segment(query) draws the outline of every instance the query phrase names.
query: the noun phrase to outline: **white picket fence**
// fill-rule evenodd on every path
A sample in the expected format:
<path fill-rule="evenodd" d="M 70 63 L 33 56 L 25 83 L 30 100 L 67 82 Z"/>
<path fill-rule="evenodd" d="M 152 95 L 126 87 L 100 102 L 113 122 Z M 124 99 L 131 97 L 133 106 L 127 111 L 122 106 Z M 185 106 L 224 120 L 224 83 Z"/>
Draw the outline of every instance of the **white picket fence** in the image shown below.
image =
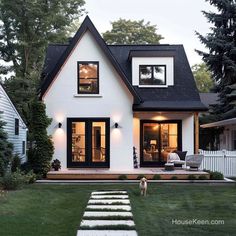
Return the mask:
<path fill-rule="evenodd" d="M 229 151 L 225 150 L 217 151 L 210 151 L 200 150 L 199 153 L 204 155 L 204 158 L 200 167 L 200 169 L 205 169 L 213 171 L 218 171 L 224 174 L 225 177 L 236 177 L 236 151 Z"/>

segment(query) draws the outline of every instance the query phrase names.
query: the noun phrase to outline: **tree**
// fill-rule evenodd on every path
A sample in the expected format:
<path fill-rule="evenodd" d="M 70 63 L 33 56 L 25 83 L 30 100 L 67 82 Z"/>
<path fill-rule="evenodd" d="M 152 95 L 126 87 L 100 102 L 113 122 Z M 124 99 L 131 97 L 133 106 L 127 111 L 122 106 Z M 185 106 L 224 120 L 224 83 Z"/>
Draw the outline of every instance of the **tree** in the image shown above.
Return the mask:
<path fill-rule="evenodd" d="M 4 130 L 3 128 L 5 124 L 1 119 L 0 122 L 0 176 L 3 176 L 7 170 L 11 162 L 12 158 L 13 145 L 8 141 L 7 134 Z"/>
<path fill-rule="evenodd" d="M 46 115 L 45 108 L 46 110 L 45 104 L 35 99 L 30 105 L 31 106 L 30 110 L 31 112 L 29 119 L 30 120 L 29 125 L 29 130 L 30 134 L 28 140 L 29 138 L 30 145 L 28 155 L 28 160 L 29 164 L 35 173 L 41 176 L 45 176 L 50 169 L 50 162 L 51 162 L 54 150 L 53 144 L 51 140 L 51 137 L 47 135 L 47 127 L 50 125 L 51 121 Z"/>
<path fill-rule="evenodd" d="M 199 91 L 200 92 L 205 93 L 210 92 L 210 90 L 214 87 L 214 83 L 212 77 L 211 79 L 211 74 L 208 69 L 205 63 L 200 63 L 202 64 L 196 64 L 191 67 L 197 87 Z"/>
<path fill-rule="evenodd" d="M 216 84 L 216 90 L 219 94 L 220 103 L 214 107 L 213 112 L 217 119 L 225 119 L 235 117 L 236 113 L 236 4 L 235 0 L 206 0 L 213 6 L 217 9 L 216 13 L 203 11 L 204 15 L 213 26 L 211 28 L 211 32 L 204 36 L 199 33 L 197 35 L 202 43 L 209 49 L 209 52 L 196 51 L 203 57 L 203 60 L 206 64 L 209 69 Z"/>
<path fill-rule="evenodd" d="M 84 0 L 27 0 L 0 0 L 0 53 L 1 59 L 8 63 L 6 68 L 3 64 L 0 68 L 0 72 L 5 75 L 6 72 L 13 72 L 13 76 L 4 81 L 5 87 L 13 102 L 25 119 L 25 114 L 29 112 L 29 111 L 23 109 L 28 106 L 26 105 L 37 96 L 37 92 L 40 82 L 40 76 L 42 69 L 46 48 L 49 42 L 65 42 L 68 29 L 73 22 L 78 20 L 79 16 L 83 13 L 84 9 L 82 8 L 85 3 Z"/>
<path fill-rule="evenodd" d="M 150 22 L 144 23 L 144 20 L 136 21 L 126 20 L 121 18 L 117 21 L 115 21 L 111 22 L 112 26 L 112 29 L 102 34 L 104 39 L 105 40 L 107 44 L 159 44 L 159 41 L 164 38 L 159 34 L 156 33 L 157 30 L 156 25 L 150 25 Z"/>

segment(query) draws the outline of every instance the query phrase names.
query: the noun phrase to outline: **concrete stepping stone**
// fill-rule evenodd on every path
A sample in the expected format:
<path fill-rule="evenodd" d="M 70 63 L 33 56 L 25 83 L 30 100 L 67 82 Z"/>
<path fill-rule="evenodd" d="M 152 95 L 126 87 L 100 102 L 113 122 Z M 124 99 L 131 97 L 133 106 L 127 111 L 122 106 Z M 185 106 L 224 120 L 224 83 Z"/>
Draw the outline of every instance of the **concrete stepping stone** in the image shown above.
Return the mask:
<path fill-rule="evenodd" d="M 138 235 L 136 231 L 134 230 L 78 230 L 77 232 L 77 236 L 136 236 Z"/>
<path fill-rule="evenodd" d="M 110 191 L 95 191 L 90 194 L 94 195 L 98 195 L 111 194 L 127 194 L 127 191 L 122 191 L 116 190 L 118 191 L 114 190 L 115 191 L 112 190 Z"/>
<path fill-rule="evenodd" d="M 105 199 L 109 198 L 116 199 L 128 199 L 128 195 L 107 195 L 103 194 L 105 195 L 93 195 L 92 194 L 91 199 Z"/>
<path fill-rule="evenodd" d="M 107 211 L 109 212 L 101 211 L 102 212 L 96 211 L 91 211 L 89 212 L 90 211 L 84 213 L 84 217 L 97 217 L 112 216 L 118 216 L 131 217 L 133 216 L 131 212 L 111 212 Z"/>
<path fill-rule="evenodd" d="M 81 225 L 81 227 L 86 226 L 92 227 L 101 226 L 115 226 L 120 225 L 133 226 L 135 225 L 133 220 L 82 220 L 80 227 Z"/>
<path fill-rule="evenodd" d="M 131 207 L 128 205 L 87 205 L 87 209 L 92 209 L 103 210 L 107 209 L 108 210 L 118 210 L 131 211 Z"/>
<path fill-rule="evenodd" d="M 130 201 L 127 199 L 107 199 L 109 200 L 101 199 L 95 199 L 93 200 L 94 199 L 90 200 L 89 199 L 88 204 L 112 204 L 116 203 L 125 204 L 130 204 Z"/>

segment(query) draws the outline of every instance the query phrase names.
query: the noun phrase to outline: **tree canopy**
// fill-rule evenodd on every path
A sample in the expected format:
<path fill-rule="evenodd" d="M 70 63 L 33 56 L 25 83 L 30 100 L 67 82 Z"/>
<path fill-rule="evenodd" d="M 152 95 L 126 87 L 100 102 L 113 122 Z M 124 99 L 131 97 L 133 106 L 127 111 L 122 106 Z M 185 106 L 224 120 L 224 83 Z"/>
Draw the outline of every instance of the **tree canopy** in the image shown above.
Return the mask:
<path fill-rule="evenodd" d="M 105 40 L 107 44 L 159 44 L 159 41 L 164 38 L 159 34 L 157 33 L 157 29 L 156 25 L 151 25 L 150 22 L 145 23 L 144 20 L 135 21 L 123 19 L 120 18 L 119 20 L 111 22 L 112 26 L 112 29 L 102 34 L 104 39 Z"/>
<path fill-rule="evenodd" d="M 196 64 L 191 67 L 197 87 L 199 91 L 200 92 L 205 93 L 210 92 L 210 90 L 214 87 L 214 83 L 212 77 L 211 79 L 211 74 L 208 69 L 205 63 L 200 63 L 202 64 Z"/>
<path fill-rule="evenodd" d="M 216 84 L 216 91 L 219 92 L 220 103 L 214 107 L 213 112 L 217 119 L 225 119 L 235 117 L 236 113 L 236 4 L 235 0 L 206 0 L 213 6 L 216 8 L 216 12 L 209 12 L 203 11 L 203 14 L 212 25 L 211 32 L 204 36 L 199 33 L 197 35 L 202 43 L 205 45 L 209 52 L 197 51 L 201 56 L 209 69 Z"/>

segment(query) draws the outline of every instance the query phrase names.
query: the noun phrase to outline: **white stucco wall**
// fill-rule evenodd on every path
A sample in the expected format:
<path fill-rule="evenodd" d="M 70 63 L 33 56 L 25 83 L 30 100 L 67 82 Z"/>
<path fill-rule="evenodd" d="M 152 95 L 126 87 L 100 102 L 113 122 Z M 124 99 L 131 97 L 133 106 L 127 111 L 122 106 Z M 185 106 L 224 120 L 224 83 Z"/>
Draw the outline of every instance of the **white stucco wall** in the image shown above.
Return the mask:
<path fill-rule="evenodd" d="M 67 165 L 66 161 L 67 157 L 67 138 L 66 131 L 67 125 L 65 120 L 69 117 L 81 118 L 92 117 L 103 117 L 110 118 L 111 126 L 117 121 L 122 128 L 117 129 L 111 128 L 110 131 L 110 170 L 128 170 L 133 169 L 133 117 L 132 110 L 133 98 L 125 85 L 103 52 L 97 44 L 90 32 L 87 31 L 80 40 L 47 92 L 43 98 L 46 105 L 46 109 L 47 115 L 53 119 L 52 123 L 48 129 L 48 133 L 52 135 L 55 149 L 54 157 L 60 160 L 62 164 L 62 169 L 65 169 Z M 99 61 L 99 76 L 100 92 L 99 96 L 77 96 L 77 61 Z M 62 128 L 58 129 L 58 122 L 62 122 Z"/>
<path fill-rule="evenodd" d="M 158 121 L 171 120 L 182 120 L 182 149 L 183 151 L 187 151 L 187 155 L 195 154 L 194 153 L 194 115 L 191 113 L 161 113 L 157 112 L 149 113 L 145 113 L 139 112 L 134 114 L 133 127 L 134 125 L 133 134 L 134 146 L 136 147 L 137 151 L 138 158 L 140 158 L 140 120 L 154 120 Z"/>
<path fill-rule="evenodd" d="M 166 65 L 166 80 L 167 84 L 165 85 L 140 85 L 140 87 L 164 87 L 173 86 L 174 84 L 174 58 L 172 57 L 135 57 L 133 58 L 132 59 L 132 84 L 138 86 L 139 86 L 139 65 Z"/>

